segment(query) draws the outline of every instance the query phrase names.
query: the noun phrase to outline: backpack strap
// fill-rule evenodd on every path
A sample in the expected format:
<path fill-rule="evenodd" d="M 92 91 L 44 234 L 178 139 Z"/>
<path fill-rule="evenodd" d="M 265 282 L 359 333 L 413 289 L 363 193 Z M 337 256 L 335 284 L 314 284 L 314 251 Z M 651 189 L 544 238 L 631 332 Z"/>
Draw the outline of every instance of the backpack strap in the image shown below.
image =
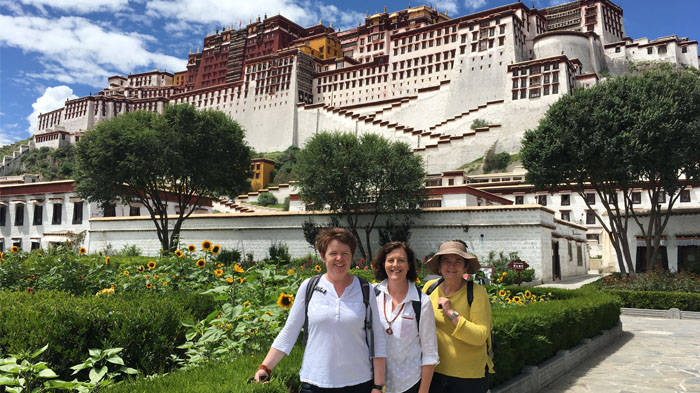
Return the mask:
<path fill-rule="evenodd" d="M 443 282 L 444 282 L 444 277 L 440 277 L 437 281 L 430 286 L 426 292 L 426 293 L 429 297 L 439 285 Z"/>
<path fill-rule="evenodd" d="M 472 302 L 473 304 L 474 292 L 474 282 L 470 280 L 468 281 L 467 282 L 467 298 L 469 307 L 471 308 Z"/>
<path fill-rule="evenodd" d="M 374 337 L 372 327 L 372 314 L 369 301 L 369 297 L 370 285 L 368 281 L 360 277 L 358 277 L 361 286 L 363 298 L 363 302 L 365 306 L 365 321 L 366 341 L 369 348 L 370 358 L 374 358 Z M 375 291 L 377 290 L 375 287 Z"/>
<path fill-rule="evenodd" d="M 309 302 L 321 277 L 321 273 L 310 278 L 305 293 L 305 318 L 303 327 L 303 331 L 302 346 L 306 346 L 308 339 L 308 314 Z"/>

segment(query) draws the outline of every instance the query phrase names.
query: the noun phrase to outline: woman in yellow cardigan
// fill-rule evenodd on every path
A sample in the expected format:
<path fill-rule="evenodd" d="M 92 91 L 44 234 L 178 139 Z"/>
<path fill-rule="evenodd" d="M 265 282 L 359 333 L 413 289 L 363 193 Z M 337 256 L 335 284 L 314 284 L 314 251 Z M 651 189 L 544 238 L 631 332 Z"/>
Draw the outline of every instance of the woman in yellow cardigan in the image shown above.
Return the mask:
<path fill-rule="evenodd" d="M 493 364 L 488 355 L 487 349 L 490 344 L 492 322 L 489 298 L 485 289 L 477 284 L 473 283 L 473 300 L 470 307 L 468 299 L 468 286 L 464 274 L 476 274 L 480 268 L 477 258 L 468 252 L 465 243 L 459 240 L 444 242 L 438 251 L 426 264 L 433 273 L 441 275 L 444 279 L 429 295 L 434 308 L 439 357 L 440 362 L 436 367 L 429 393 L 467 393 L 488 392 L 488 374 L 493 372 Z M 433 280 L 426 283 L 423 289 L 426 294 L 438 280 Z"/>

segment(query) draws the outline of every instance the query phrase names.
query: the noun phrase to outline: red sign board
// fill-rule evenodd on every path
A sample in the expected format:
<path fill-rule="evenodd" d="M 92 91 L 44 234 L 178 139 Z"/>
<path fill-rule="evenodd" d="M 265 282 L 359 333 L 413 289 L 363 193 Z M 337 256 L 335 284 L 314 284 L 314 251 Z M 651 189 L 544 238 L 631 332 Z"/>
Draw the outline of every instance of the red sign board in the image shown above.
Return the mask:
<path fill-rule="evenodd" d="M 518 259 L 514 261 L 513 261 L 508 265 L 510 269 L 517 271 L 525 270 L 525 269 L 529 268 L 529 265 L 525 262 Z"/>

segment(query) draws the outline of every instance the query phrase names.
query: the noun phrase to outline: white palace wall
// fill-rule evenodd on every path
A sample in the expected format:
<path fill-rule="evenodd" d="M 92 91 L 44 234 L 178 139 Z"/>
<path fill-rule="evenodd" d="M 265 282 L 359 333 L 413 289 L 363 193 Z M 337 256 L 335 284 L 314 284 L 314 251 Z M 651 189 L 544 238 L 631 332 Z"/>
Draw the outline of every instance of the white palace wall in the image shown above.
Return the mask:
<path fill-rule="evenodd" d="M 419 218 L 415 219 L 412 229 L 411 245 L 419 258 L 435 252 L 441 242 L 453 239 L 461 239 L 467 242 L 469 249 L 482 259 L 486 257 L 489 251 L 504 252 L 518 251 L 520 258 L 535 268 L 538 279 L 552 281 L 551 259 L 552 239 L 561 241 L 561 235 L 585 242 L 585 228 L 576 225 L 555 220 L 552 211 L 537 205 L 520 205 L 516 206 L 498 206 L 425 209 Z M 281 212 L 269 213 L 194 215 L 184 222 L 181 234 L 182 245 L 199 244 L 204 240 L 209 240 L 225 249 L 237 249 L 244 254 L 253 254 L 256 259 L 266 258 L 273 240 L 287 245 L 292 256 L 301 257 L 314 251 L 304 239 L 302 228 L 303 222 L 311 218 L 317 223 L 326 223 L 331 216 L 325 212 Z M 161 248 L 152 221 L 145 217 L 91 218 L 88 252 L 96 252 L 110 245 L 118 250 L 127 245 L 137 244 L 145 255 L 157 255 Z M 587 258 L 579 267 L 574 254 L 574 262 L 568 264 L 568 258 L 562 258 L 562 276 L 567 276 L 587 273 Z M 375 228 L 372 249 L 374 253 L 378 249 L 377 232 Z M 566 253 L 567 247 L 560 247 L 560 251 Z"/>

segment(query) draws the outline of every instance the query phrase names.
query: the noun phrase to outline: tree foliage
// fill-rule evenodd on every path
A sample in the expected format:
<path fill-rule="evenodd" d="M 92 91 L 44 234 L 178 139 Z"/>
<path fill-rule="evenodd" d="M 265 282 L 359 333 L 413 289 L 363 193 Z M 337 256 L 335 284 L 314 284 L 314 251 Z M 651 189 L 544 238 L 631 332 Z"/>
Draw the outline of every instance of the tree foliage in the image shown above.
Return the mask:
<path fill-rule="evenodd" d="M 51 181 L 71 178 L 74 170 L 74 153 L 72 144 L 64 147 L 53 149 L 49 147 L 43 147 L 26 152 L 21 157 L 21 166 L 16 170 L 7 175 L 19 175 L 25 173 L 32 173 L 39 174 L 43 180 Z"/>
<path fill-rule="evenodd" d="M 410 215 L 418 213 L 420 204 L 425 200 L 424 171 L 421 158 L 413 153 L 407 144 L 400 142 L 391 142 L 375 134 L 366 134 L 359 137 L 352 134 L 323 132 L 311 138 L 297 156 L 297 163 L 294 170 L 298 177 L 299 193 L 302 200 L 313 209 L 320 210 L 328 208 L 347 221 L 349 230 L 357 237 L 361 256 L 368 258 L 372 256 L 370 236 L 377 223 L 378 215 Z M 359 236 L 359 228 L 364 229 L 364 237 Z M 368 218 L 361 221 L 361 216 L 366 213 Z"/>
<path fill-rule="evenodd" d="M 117 200 L 125 204 L 139 202 L 145 206 L 156 226 L 159 239 L 165 252 L 173 251 L 183 222 L 199 205 L 203 197 L 215 197 L 221 195 L 236 195 L 248 189 L 246 174 L 250 164 L 251 152 L 244 139 L 244 132 L 238 124 L 219 111 L 199 111 L 188 105 L 172 105 L 167 107 L 163 115 L 142 111 L 131 112 L 100 123 L 85 135 L 76 146 L 76 188 L 81 197 L 103 204 Z M 169 217 L 167 213 L 167 203 L 175 204 L 176 217 Z M 169 222 L 172 218 L 174 222 L 171 228 Z"/>
<path fill-rule="evenodd" d="M 595 190 L 608 215 L 607 223 L 599 215 L 597 218 L 611 237 L 617 254 L 621 272 L 633 272 L 628 235 L 630 217 L 638 225 L 647 242 L 647 268 L 652 267 L 659 249 L 659 242 L 669 218 L 673 207 L 684 187 L 697 181 L 700 170 L 700 76 L 696 70 L 658 66 L 646 70 L 638 75 L 615 78 L 563 97 L 552 106 L 537 128 L 526 132 L 523 140 L 521 154 L 523 164 L 528 171 L 527 180 L 540 189 L 554 189 L 557 185 L 566 184 L 583 196 L 585 190 Z M 631 189 L 645 189 L 651 201 L 657 201 L 665 192 L 668 196 L 667 204 L 653 203 L 648 211 L 635 210 L 631 198 Z M 646 226 L 641 222 L 640 215 L 649 215 L 649 220 Z"/>

